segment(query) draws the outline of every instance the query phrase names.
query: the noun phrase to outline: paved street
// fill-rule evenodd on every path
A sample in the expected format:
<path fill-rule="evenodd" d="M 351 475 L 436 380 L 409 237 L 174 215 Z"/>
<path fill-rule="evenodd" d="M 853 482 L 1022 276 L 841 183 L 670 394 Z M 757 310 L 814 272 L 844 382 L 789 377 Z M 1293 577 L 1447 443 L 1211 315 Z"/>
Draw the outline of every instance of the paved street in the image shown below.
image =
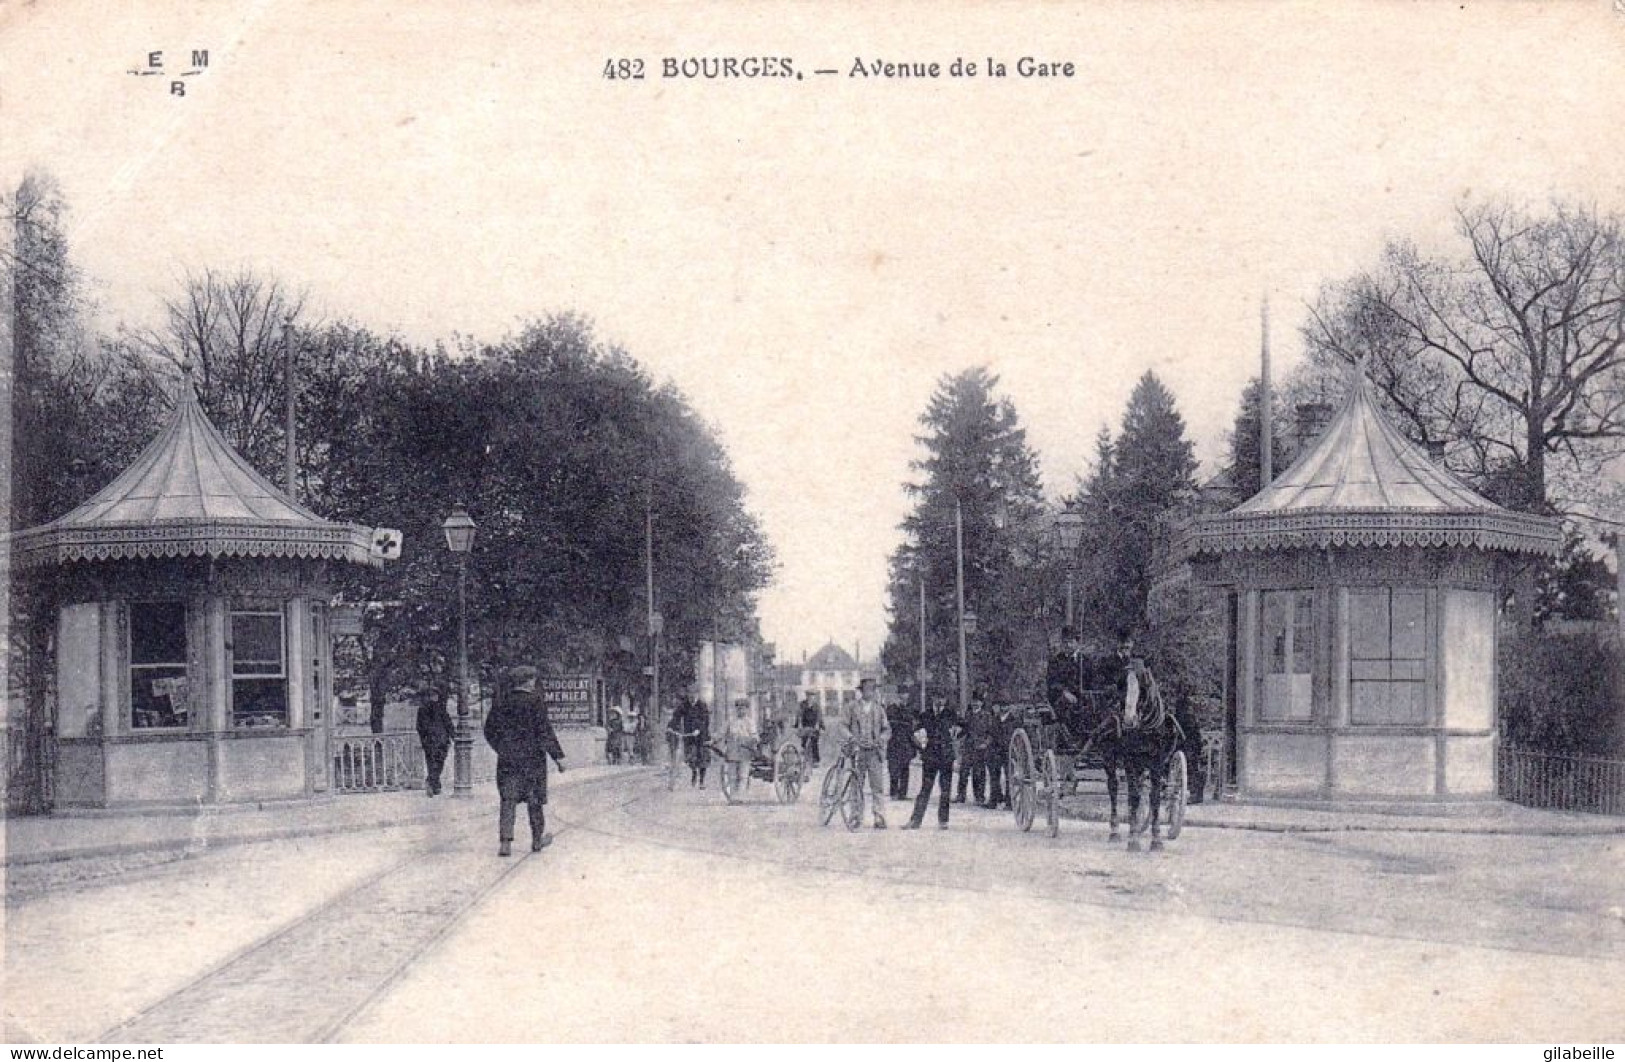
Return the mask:
<path fill-rule="evenodd" d="M 1377 831 L 1308 833 L 1192 828 L 1160 854 L 1132 854 L 1106 843 L 1101 825 L 1066 821 L 1059 840 L 1015 832 L 1007 814 L 957 806 L 950 831 L 899 832 L 905 806 L 889 806 L 890 831 L 818 827 L 811 790 L 797 806 L 779 807 L 758 783 L 741 806 L 725 807 L 716 790 L 667 792 L 654 772 L 629 772 L 560 788 L 551 810 L 558 843 L 541 855 L 498 861 L 487 817 L 233 847 L 75 883 L 57 867 L 49 889 L 29 888 L 34 868 L 14 868 L 6 931 L 6 1035 L 9 1040 L 617 1040 L 922 1039 L 945 1040 L 1619 1040 L 1625 1033 L 1617 1002 L 1625 995 L 1625 839 Z"/>

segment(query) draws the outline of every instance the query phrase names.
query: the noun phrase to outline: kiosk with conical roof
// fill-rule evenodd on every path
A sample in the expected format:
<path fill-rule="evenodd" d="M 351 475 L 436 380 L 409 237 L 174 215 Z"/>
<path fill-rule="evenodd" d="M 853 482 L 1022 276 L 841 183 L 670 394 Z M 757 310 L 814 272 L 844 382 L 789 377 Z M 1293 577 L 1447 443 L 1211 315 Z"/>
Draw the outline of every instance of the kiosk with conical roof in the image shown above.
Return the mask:
<path fill-rule="evenodd" d="M 328 610 L 332 567 L 340 563 L 379 564 L 368 528 L 326 521 L 274 487 L 226 442 L 198 405 L 188 377 L 180 386 L 173 416 L 160 434 L 128 468 L 92 498 L 53 522 L 11 536 L 12 561 L 48 587 L 56 608 L 53 795 L 57 808 L 241 802 L 298 798 L 325 789 L 331 686 Z"/>
<path fill-rule="evenodd" d="M 1381 414 L 1362 371 L 1330 426 L 1287 471 L 1235 510 L 1189 520 L 1174 540 L 1173 558 L 1190 562 L 1196 580 L 1227 588 L 1230 659 L 1226 704 L 1235 732 L 1235 783 L 1248 796 L 1387 800 L 1480 798 L 1495 794 L 1497 591 L 1517 564 L 1559 552 L 1560 534 L 1556 520 L 1508 511 L 1474 492 L 1403 437 Z"/>

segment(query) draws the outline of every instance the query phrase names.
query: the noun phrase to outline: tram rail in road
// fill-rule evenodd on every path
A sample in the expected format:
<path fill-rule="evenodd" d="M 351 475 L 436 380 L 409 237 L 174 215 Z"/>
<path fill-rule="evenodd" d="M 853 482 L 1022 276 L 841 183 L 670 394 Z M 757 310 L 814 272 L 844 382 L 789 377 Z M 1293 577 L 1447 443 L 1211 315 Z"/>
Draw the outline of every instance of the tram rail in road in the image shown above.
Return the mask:
<path fill-rule="evenodd" d="M 461 836 L 439 847 L 411 852 L 239 950 L 102 1033 L 100 1042 L 331 1042 L 476 907 L 498 892 L 533 856 L 525 847 L 511 859 L 497 859 L 493 840 L 482 831 L 478 843 Z M 615 779 L 611 776 L 588 780 L 577 792 Z M 563 836 L 578 827 L 561 821 L 554 836 Z"/>

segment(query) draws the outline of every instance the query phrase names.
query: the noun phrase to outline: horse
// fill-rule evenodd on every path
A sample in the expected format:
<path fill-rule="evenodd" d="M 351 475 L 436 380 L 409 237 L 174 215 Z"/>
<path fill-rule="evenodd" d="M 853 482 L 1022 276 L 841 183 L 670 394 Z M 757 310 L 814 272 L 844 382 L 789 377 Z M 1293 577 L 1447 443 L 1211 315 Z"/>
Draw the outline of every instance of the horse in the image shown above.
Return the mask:
<path fill-rule="evenodd" d="M 1149 827 L 1151 834 L 1150 851 L 1162 850 L 1160 816 L 1170 760 L 1185 738 L 1172 712 L 1168 711 L 1155 679 L 1142 660 L 1135 659 L 1127 670 L 1124 696 L 1121 705 L 1113 704 L 1116 729 L 1115 756 L 1123 771 L 1129 794 L 1130 836 L 1127 847 L 1131 851 L 1141 851 L 1140 836 Z M 1118 839 L 1115 791 L 1112 768 L 1108 766 L 1108 787 L 1112 794 L 1112 839 Z M 1142 791 L 1140 781 L 1142 775 L 1148 776 L 1149 814 L 1141 815 Z"/>
<path fill-rule="evenodd" d="M 1115 695 L 1112 691 L 1092 689 L 1084 692 L 1082 699 L 1073 705 L 1057 705 L 1056 713 L 1070 746 L 1080 750 L 1089 749 L 1098 753 L 1104 770 L 1110 809 L 1110 841 L 1120 840 L 1118 801 L 1118 779 L 1125 766 L 1122 750 L 1121 725 L 1118 714 L 1109 706 Z"/>

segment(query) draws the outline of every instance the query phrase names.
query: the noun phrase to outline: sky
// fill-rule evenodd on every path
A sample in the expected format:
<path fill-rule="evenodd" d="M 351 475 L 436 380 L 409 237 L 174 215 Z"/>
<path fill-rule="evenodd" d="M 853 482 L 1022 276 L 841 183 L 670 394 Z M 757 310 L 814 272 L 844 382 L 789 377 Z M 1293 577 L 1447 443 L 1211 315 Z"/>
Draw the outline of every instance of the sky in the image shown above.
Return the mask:
<path fill-rule="evenodd" d="M 831 639 L 872 656 L 884 638 L 886 557 L 898 541 L 918 416 L 942 375 L 986 364 L 1017 407 L 1052 498 L 1073 490 L 1100 426 L 1117 423 L 1136 379 L 1150 368 L 1169 385 L 1209 468 L 1259 354 L 1259 301 L 1268 292 L 1277 364 L 1292 364 L 1306 305 L 1322 285 L 1368 267 L 1392 237 L 1444 249 L 1458 203 L 1499 197 L 1536 208 L 1557 197 L 1625 211 L 1625 20 L 1604 1 L 1455 3 L 517 4 L 311 2 L 57 3 L 0 6 L 0 175 L 9 185 L 30 166 L 52 171 L 71 205 L 72 254 L 94 283 L 104 325 L 149 323 L 189 268 L 250 266 L 305 287 L 324 313 L 427 343 L 456 333 L 493 339 L 546 312 L 577 311 L 686 394 L 723 440 L 781 566 L 760 604 L 765 635 L 791 660 Z M 802 77 L 710 80 L 661 77 L 664 58 L 784 58 Z M 943 76 L 902 80 L 851 76 L 855 61 L 938 62 Z M 1074 64 L 1071 77 L 1020 77 L 1022 55 Z M 644 80 L 605 79 L 606 61 L 642 58 Z M 977 63 L 977 77 L 947 77 L 956 57 Z M 194 49 L 208 49 L 208 66 L 185 78 Z M 161 49 L 164 74 L 134 76 Z"/>

